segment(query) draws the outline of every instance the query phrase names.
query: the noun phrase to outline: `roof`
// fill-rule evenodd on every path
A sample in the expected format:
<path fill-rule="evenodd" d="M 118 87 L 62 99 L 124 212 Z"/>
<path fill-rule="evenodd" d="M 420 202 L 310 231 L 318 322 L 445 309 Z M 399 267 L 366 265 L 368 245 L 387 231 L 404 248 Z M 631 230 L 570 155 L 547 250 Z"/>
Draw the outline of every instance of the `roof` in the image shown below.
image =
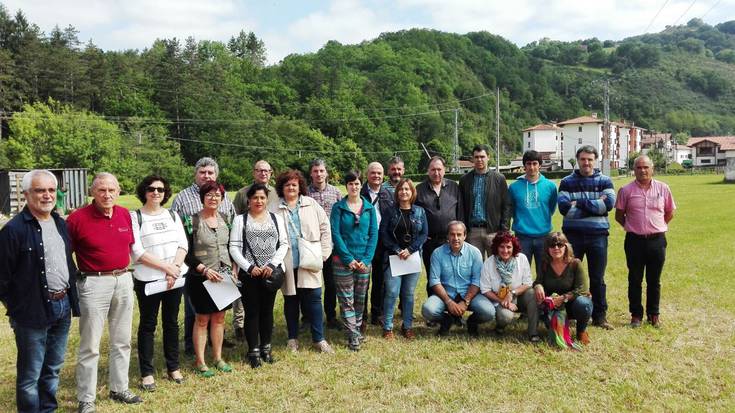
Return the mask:
<path fill-rule="evenodd" d="M 655 134 L 645 134 L 642 136 L 641 143 L 642 145 L 651 144 L 658 142 L 667 142 L 671 140 L 671 133 L 657 133 Z"/>
<path fill-rule="evenodd" d="M 725 151 L 731 150 L 735 150 L 735 136 L 711 136 L 707 137 L 698 137 L 689 139 L 686 145 L 692 147 L 702 142 L 707 141 L 714 143 L 720 146 L 720 150 Z"/>
<path fill-rule="evenodd" d="M 557 130 L 562 129 L 552 124 L 539 124 L 522 130 L 522 132 L 524 132 L 538 130 Z"/>
<path fill-rule="evenodd" d="M 557 125 L 561 126 L 569 124 L 573 124 L 596 123 L 603 123 L 603 120 L 596 117 L 590 116 L 583 116 L 579 117 L 560 122 Z"/>

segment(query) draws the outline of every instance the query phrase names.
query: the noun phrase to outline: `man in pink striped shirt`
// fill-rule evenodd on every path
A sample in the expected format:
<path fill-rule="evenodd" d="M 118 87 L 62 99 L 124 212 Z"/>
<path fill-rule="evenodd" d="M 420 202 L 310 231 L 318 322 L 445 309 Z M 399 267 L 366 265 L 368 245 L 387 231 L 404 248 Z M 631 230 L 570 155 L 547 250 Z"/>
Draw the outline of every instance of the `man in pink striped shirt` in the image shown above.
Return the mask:
<path fill-rule="evenodd" d="M 626 234 L 624 245 L 628 270 L 628 294 L 632 328 L 640 327 L 643 315 L 643 308 L 641 300 L 644 270 L 647 284 L 646 299 L 646 314 L 653 327 L 659 328 L 660 278 L 664 263 L 667 243 L 665 235 L 676 208 L 670 189 L 665 183 L 653 179 L 654 166 L 649 157 L 642 155 L 634 160 L 635 180 L 620 189 L 615 204 L 616 209 L 615 220 L 624 227 Z"/>

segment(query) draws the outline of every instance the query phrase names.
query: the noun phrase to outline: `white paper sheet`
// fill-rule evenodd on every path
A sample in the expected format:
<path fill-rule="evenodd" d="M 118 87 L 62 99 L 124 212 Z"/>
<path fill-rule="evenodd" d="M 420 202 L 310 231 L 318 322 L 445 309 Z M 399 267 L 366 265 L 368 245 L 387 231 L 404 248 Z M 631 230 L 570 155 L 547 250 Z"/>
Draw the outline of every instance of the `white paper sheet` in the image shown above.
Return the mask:
<path fill-rule="evenodd" d="M 233 280 L 229 275 L 224 275 L 224 279 L 220 282 L 212 282 L 208 280 L 204 281 L 203 285 L 219 310 L 221 310 L 229 305 L 241 296 L 240 292 Z"/>
<path fill-rule="evenodd" d="M 421 272 L 421 258 L 418 251 L 412 254 L 405 260 L 400 259 L 397 255 L 389 255 L 389 262 L 391 270 L 391 273 L 393 277 L 409 274 L 417 273 Z"/>
<path fill-rule="evenodd" d="M 169 290 L 167 287 L 167 280 L 160 280 L 152 282 L 146 284 L 145 289 L 145 295 L 148 296 L 160 293 Z M 185 278 L 181 277 L 177 278 L 174 284 L 171 289 L 175 289 L 183 287 L 185 284 Z"/>

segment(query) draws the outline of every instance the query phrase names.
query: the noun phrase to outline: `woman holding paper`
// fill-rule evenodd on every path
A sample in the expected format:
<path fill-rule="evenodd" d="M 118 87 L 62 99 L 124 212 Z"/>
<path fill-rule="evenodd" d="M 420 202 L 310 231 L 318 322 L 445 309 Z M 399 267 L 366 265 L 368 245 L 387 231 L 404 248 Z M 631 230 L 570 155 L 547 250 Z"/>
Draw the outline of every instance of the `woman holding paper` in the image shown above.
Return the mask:
<path fill-rule="evenodd" d="M 420 273 L 420 251 L 428 236 L 428 225 L 424 208 L 414 204 L 416 197 L 416 190 L 411 179 L 403 179 L 395 186 L 395 208 L 381 220 L 380 234 L 386 253 L 387 262 L 385 266 L 384 283 L 385 287 L 383 308 L 384 312 L 383 337 L 389 340 L 393 339 L 393 319 L 396 301 L 399 295 L 401 300 L 403 323 L 401 330 L 403 336 L 410 341 L 416 337 L 412 329 L 414 300 L 414 293 Z M 393 275 L 397 266 L 410 268 L 409 262 L 415 262 L 416 268 L 401 271 L 402 274 Z"/>
<path fill-rule="evenodd" d="M 172 288 L 181 275 L 181 270 L 188 248 L 187 239 L 179 216 L 162 207 L 171 196 L 171 189 L 167 180 L 157 175 L 151 175 L 144 178 L 137 187 L 136 192 L 137 198 L 144 204 L 139 210 L 131 212 L 134 241 L 131 254 L 134 265 L 134 288 L 137 297 L 140 318 L 137 334 L 137 346 L 141 378 L 141 388 L 148 391 L 155 391 L 153 360 L 154 337 L 160 307 L 162 316 L 164 354 L 169 378 L 178 384 L 184 380 L 179 368 L 179 333 L 178 316 L 182 293 L 182 288 Z M 158 284 L 165 283 L 165 291 L 149 295 L 145 294 L 147 284 Z"/>
<path fill-rule="evenodd" d="M 309 321 L 313 346 L 317 351 L 325 353 L 334 353 L 331 347 L 325 339 L 323 325 L 323 310 L 321 296 L 323 262 L 331 255 L 332 245 L 329 218 L 320 205 L 312 198 L 306 196 L 306 181 L 299 170 L 288 170 L 277 177 L 275 189 L 280 198 L 275 213 L 281 216 L 286 226 L 289 238 L 289 248 L 285 260 L 285 280 L 281 290 L 284 296 L 284 313 L 286 321 L 288 337 L 287 348 L 293 352 L 298 351 L 299 316 L 300 308 Z"/>
<path fill-rule="evenodd" d="M 222 359 L 222 349 L 225 312 L 230 306 L 219 309 L 205 287 L 205 280 L 213 283 L 226 282 L 233 282 L 230 256 L 228 252 L 229 232 L 228 223 L 225 216 L 217 211 L 225 194 L 225 188 L 217 182 L 209 181 L 200 186 L 199 195 L 204 208 L 191 218 L 191 226 L 188 230 L 189 250 L 185 260 L 190 269 L 186 279 L 186 289 L 196 313 L 193 331 L 193 345 L 196 359 L 195 363 L 198 374 L 204 378 L 212 377 L 215 373 L 205 364 L 204 355 L 207 339 L 207 327 L 211 322 L 209 334 L 215 366 L 221 372 L 232 372 L 232 367 Z"/>
<path fill-rule="evenodd" d="M 267 210 L 269 189 L 263 184 L 255 183 L 247 190 L 248 211 L 235 217 L 231 231 L 229 252 L 240 269 L 239 278 L 242 282 L 241 290 L 245 309 L 245 334 L 249 349 L 247 355 L 251 368 L 259 368 L 263 362 L 270 363 L 274 362 L 271 352 L 271 343 L 273 327 L 273 310 L 277 289 L 269 289 L 266 282 L 282 264 L 289 248 L 288 235 L 281 217 Z"/>

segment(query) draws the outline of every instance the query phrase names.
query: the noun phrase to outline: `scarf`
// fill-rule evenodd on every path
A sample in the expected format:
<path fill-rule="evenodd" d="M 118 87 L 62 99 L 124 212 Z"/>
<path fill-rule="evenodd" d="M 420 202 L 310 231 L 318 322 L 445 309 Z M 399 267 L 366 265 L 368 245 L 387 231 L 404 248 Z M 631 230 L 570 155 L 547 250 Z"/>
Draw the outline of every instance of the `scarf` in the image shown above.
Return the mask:
<path fill-rule="evenodd" d="M 503 286 L 510 287 L 512 282 L 513 274 L 516 268 L 516 257 L 511 257 L 511 259 L 507 262 L 502 261 L 498 256 L 494 256 L 495 264 L 497 270 L 501 278 L 501 287 Z"/>
<path fill-rule="evenodd" d="M 566 311 L 564 306 L 558 309 L 554 307 L 553 301 L 551 297 L 547 297 L 541 305 L 541 309 L 546 312 L 549 319 L 549 338 L 550 342 L 555 343 L 560 349 L 570 349 L 580 351 L 582 350 L 582 346 L 572 340 L 569 327 L 569 322 L 566 315 Z"/>

